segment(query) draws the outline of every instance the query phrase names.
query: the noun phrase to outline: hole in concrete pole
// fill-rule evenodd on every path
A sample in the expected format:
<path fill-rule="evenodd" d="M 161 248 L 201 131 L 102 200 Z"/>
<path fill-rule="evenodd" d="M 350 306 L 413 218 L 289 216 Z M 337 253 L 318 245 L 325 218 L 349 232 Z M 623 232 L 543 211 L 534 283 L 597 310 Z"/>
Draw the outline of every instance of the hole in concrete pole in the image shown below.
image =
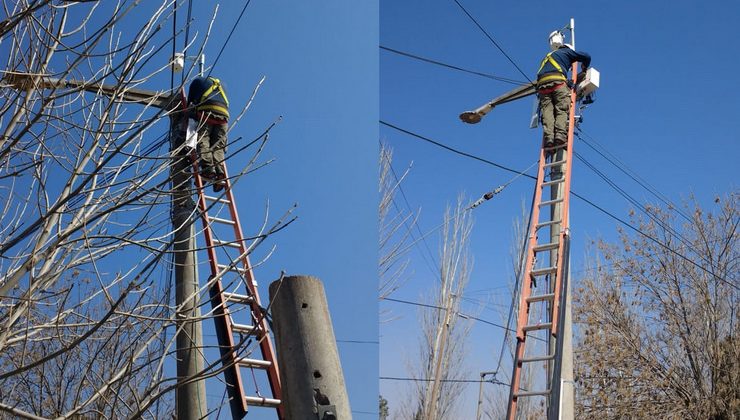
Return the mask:
<path fill-rule="evenodd" d="M 308 307 L 308 304 L 306 303 L 302 303 L 301 307 L 304 309 Z"/>
<path fill-rule="evenodd" d="M 322 376 L 319 370 L 315 370 L 313 373 L 314 378 L 321 378 Z"/>

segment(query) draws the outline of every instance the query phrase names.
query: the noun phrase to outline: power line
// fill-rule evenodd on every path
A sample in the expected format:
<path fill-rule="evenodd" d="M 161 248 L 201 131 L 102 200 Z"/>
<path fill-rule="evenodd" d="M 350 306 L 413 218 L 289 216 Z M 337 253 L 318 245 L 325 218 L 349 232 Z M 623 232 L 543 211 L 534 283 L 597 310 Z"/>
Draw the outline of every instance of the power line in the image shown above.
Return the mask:
<path fill-rule="evenodd" d="M 695 248 L 686 238 L 668 224 L 659 219 L 658 217 L 649 212 L 636 200 L 628 194 L 581 156 L 575 152 L 576 157 L 583 162 L 610 186 L 614 189 L 628 201 L 638 208 L 652 220 L 679 240 L 701 260 L 711 266 L 712 262 L 699 252 Z M 710 274 L 713 277 L 739 290 L 739 288 L 727 280 L 718 276 L 692 260 L 669 247 L 656 239 L 633 227 L 636 230 L 663 247 L 679 256 L 686 261 Z"/>
<path fill-rule="evenodd" d="M 379 341 L 375 340 L 376 341 L 368 340 L 342 340 L 338 339 L 334 341 L 338 342 L 336 343 L 344 343 L 363 344 L 379 344 Z"/>
<path fill-rule="evenodd" d="M 666 250 L 676 255 L 692 265 L 724 283 L 740 291 L 740 287 L 725 279 L 718 276 L 706 268 L 700 265 L 684 255 L 624 220 L 584 197 L 571 190 L 572 195 L 618 222 L 652 241 Z M 483 158 L 455 149 L 436 141 L 380 120 L 380 124 L 384 125 L 414 137 L 433 144 L 439 147 L 452 152 L 487 164 L 517 174 L 522 172 L 504 166 Z M 526 174 L 524 176 L 536 180 L 536 177 Z"/>
<path fill-rule="evenodd" d="M 416 306 L 429 308 L 443 310 L 447 310 L 449 309 L 444 307 L 433 305 L 410 301 L 392 298 L 387 297 L 382 300 L 384 300 Z M 453 313 L 465 319 L 470 319 L 484 323 L 493 326 L 514 332 L 516 331 L 500 324 L 498 324 L 470 315 L 458 311 Z"/>
<path fill-rule="evenodd" d="M 577 138 L 581 140 L 586 145 L 642 187 L 667 206 L 667 208 L 672 209 L 684 218 L 687 222 L 692 222 L 691 218 L 659 191 L 638 175 L 619 159 L 615 155 L 611 153 L 592 136 L 585 132 L 580 127 L 576 127 L 577 130 L 575 134 Z M 605 152 L 602 152 L 590 143 L 592 142 Z M 590 141 L 580 135 L 582 134 L 590 139 Z"/>
<path fill-rule="evenodd" d="M 453 0 L 461 9 L 472 21 L 485 35 L 499 50 L 529 82 L 531 84 L 535 84 L 521 69 L 493 38 L 477 21 L 462 5 L 458 0 Z"/>
<path fill-rule="evenodd" d="M 491 383 L 493 384 L 509 386 L 510 384 L 505 383 L 492 378 L 488 380 L 476 379 L 442 379 L 418 378 L 398 377 L 384 376 L 380 376 L 379 379 L 382 380 L 405 381 L 424 382 L 432 382 L 461 383 Z"/>
<path fill-rule="evenodd" d="M 404 129 L 390 123 L 380 120 L 379 123 L 388 127 L 425 141 L 452 152 L 487 164 L 504 170 L 512 173 L 519 174 L 522 172 L 496 163 L 492 161 L 458 150 L 429 138 Z M 536 180 L 536 177 L 525 174 L 526 177 Z"/>
<path fill-rule="evenodd" d="M 479 76 L 498 81 L 521 86 L 528 84 L 527 82 L 523 82 L 516 80 L 493 75 L 491 74 L 481 72 L 467 69 L 435 60 L 423 57 L 391 48 L 380 45 L 380 49 L 413 59 L 451 69 Z"/>
<path fill-rule="evenodd" d="M 222 46 L 207 75 L 206 78 L 208 78 L 215 67 L 221 55 L 238 25 L 251 1 L 252 0 L 247 0 L 243 8 L 242 9 L 240 14 L 232 27 L 226 40 Z"/>

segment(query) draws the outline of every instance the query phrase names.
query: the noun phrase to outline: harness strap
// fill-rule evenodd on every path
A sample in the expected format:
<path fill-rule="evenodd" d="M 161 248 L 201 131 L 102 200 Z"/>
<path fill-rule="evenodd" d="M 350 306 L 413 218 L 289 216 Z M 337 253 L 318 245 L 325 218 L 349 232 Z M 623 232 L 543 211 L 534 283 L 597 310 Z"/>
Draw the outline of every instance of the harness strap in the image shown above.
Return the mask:
<path fill-rule="evenodd" d="M 542 70 L 545 64 L 549 62 L 557 71 L 564 74 L 564 72 L 560 65 L 550 56 L 556 51 L 551 51 L 553 52 L 548 53 L 542 61 L 540 66 L 538 70 L 538 73 Z"/>
<path fill-rule="evenodd" d="M 228 111 L 229 101 L 219 79 L 209 77 L 213 84 L 204 92 L 199 101 L 201 104 L 196 109 L 200 111 L 213 111 L 219 114 L 228 116 L 229 115 Z M 214 92 L 219 94 L 223 97 L 226 107 L 219 105 L 206 103 L 209 98 Z"/>
<path fill-rule="evenodd" d="M 567 84 L 564 82 L 553 86 L 554 87 L 538 90 L 538 94 L 542 94 L 544 95 L 549 94 L 555 91 L 565 85 Z"/>

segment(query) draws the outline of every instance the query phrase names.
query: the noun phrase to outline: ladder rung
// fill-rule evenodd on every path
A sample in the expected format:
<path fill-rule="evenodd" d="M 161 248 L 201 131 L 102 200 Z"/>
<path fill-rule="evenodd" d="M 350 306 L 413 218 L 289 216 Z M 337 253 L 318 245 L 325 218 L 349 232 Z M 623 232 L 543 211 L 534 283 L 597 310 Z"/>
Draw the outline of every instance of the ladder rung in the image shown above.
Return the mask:
<path fill-rule="evenodd" d="M 545 389 L 547 390 L 539 391 L 525 391 L 515 392 L 514 395 L 516 398 L 521 397 L 542 396 L 546 396 L 550 394 L 550 389 Z"/>
<path fill-rule="evenodd" d="M 248 405 L 277 408 L 281 404 L 281 400 L 277 399 L 261 397 L 245 396 L 245 399 Z"/>
<path fill-rule="evenodd" d="M 564 182 L 564 177 L 561 177 L 561 178 L 554 180 L 543 182 L 542 187 L 550 186 Z"/>
<path fill-rule="evenodd" d="M 241 248 L 241 246 L 238 242 L 232 241 L 223 241 L 213 238 L 213 242 L 215 246 L 226 246 L 236 248 Z"/>
<path fill-rule="evenodd" d="M 246 273 L 246 269 L 243 268 L 238 266 L 221 265 L 217 265 L 217 267 L 219 271 L 223 271 L 224 269 L 228 269 L 228 271 L 238 272 L 238 273 L 242 274 Z"/>
<path fill-rule="evenodd" d="M 236 363 L 240 366 L 244 367 L 257 368 L 266 369 L 272 366 L 272 362 L 265 360 L 257 359 L 241 358 L 237 358 Z"/>
<path fill-rule="evenodd" d="M 251 296 L 244 295 L 228 292 L 223 293 L 224 300 L 243 304 L 247 305 L 252 303 L 255 299 Z"/>
<path fill-rule="evenodd" d="M 221 218 L 215 217 L 208 217 L 209 220 L 217 223 L 221 223 L 231 225 L 235 225 L 235 221 L 228 219 Z"/>
<path fill-rule="evenodd" d="M 548 300 L 553 300 L 554 298 L 554 293 L 547 293 L 549 294 L 544 294 L 531 296 L 526 298 L 527 303 L 529 303 Z"/>
<path fill-rule="evenodd" d="M 543 201 L 538 205 L 541 207 L 557 204 L 563 202 L 563 198 L 560 198 L 556 199 L 547 201 Z"/>
<path fill-rule="evenodd" d="M 550 355 L 540 356 L 536 356 L 525 358 L 523 358 L 518 362 L 523 363 L 536 362 L 553 360 L 555 356 L 554 357 L 554 354 Z"/>
<path fill-rule="evenodd" d="M 564 159 L 562 160 L 546 163 L 543 167 L 545 168 L 548 168 L 562 165 L 566 163 L 566 159 Z"/>
<path fill-rule="evenodd" d="M 539 330 L 550 329 L 552 326 L 552 322 L 547 322 L 549 323 L 544 323 L 529 325 L 527 325 L 523 327 L 523 331 L 530 331 Z"/>
<path fill-rule="evenodd" d="M 232 330 L 235 332 L 245 334 L 250 334 L 254 333 L 256 329 L 254 325 L 248 325 L 232 323 Z"/>
<path fill-rule="evenodd" d="M 536 230 L 539 230 L 540 228 L 552 225 L 560 224 L 561 222 L 561 220 L 551 220 L 553 221 L 548 221 L 542 222 L 536 225 Z"/>
<path fill-rule="evenodd" d="M 552 243 L 548 243 L 540 245 L 535 246 L 533 249 L 534 252 L 539 252 L 549 250 L 554 250 L 559 248 L 559 244 L 558 242 L 554 242 Z"/>
<path fill-rule="evenodd" d="M 229 204 L 231 203 L 228 199 L 224 198 L 208 196 L 209 195 L 204 195 L 204 198 L 207 200 L 224 204 Z"/>
<path fill-rule="evenodd" d="M 558 270 L 556 266 L 551 266 L 553 267 L 548 267 L 536 269 L 531 271 L 530 274 L 532 276 L 539 276 L 554 273 Z"/>

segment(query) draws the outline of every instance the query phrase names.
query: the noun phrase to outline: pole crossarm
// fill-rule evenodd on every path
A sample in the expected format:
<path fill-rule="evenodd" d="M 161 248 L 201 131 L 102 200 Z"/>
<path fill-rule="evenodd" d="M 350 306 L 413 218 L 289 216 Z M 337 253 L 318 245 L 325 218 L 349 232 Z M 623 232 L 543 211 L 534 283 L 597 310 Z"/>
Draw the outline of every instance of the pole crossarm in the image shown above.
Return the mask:
<path fill-rule="evenodd" d="M 136 103 L 168 110 L 178 105 L 177 95 L 164 91 L 155 91 L 137 88 L 121 89 L 120 85 L 113 85 L 89 82 L 71 79 L 63 79 L 28 73 L 6 72 L 1 81 L 14 88 L 23 90 L 34 89 L 44 89 L 75 88 L 100 95 L 111 97 L 122 102 Z"/>

